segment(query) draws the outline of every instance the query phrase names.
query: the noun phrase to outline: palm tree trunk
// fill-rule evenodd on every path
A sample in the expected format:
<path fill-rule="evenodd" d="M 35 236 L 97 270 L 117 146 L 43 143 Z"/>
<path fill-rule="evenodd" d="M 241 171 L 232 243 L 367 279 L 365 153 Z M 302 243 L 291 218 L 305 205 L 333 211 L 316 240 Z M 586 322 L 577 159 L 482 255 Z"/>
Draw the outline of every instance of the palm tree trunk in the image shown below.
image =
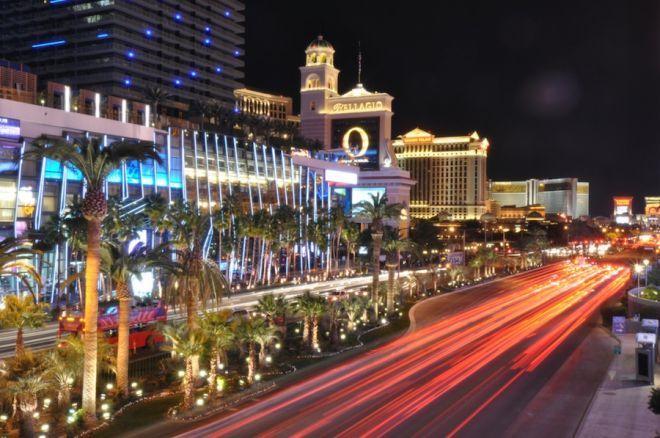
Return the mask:
<path fill-rule="evenodd" d="M 217 391 L 217 375 L 218 359 L 219 355 L 217 351 L 214 351 L 210 356 L 208 384 L 209 392 L 213 398 Z"/>
<path fill-rule="evenodd" d="M 309 317 L 304 315 L 303 320 L 303 331 L 302 336 L 303 344 L 309 345 L 310 335 L 310 326 Z"/>
<path fill-rule="evenodd" d="M 184 393 L 183 406 L 185 410 L 189 409 L 193 406 L 194 396 L 194 387 L 193 383 L 194 379 L 193 366 L 192 358 L 187 358 L 185 362 L 186 362 L 186 369 L 183 384 Z"/>
<path fill-rule="evenodd" d="M 15 356 L 18 357 L 22 356 L 25 352 L 24 341 L 23 331 L 23 327 L 19 326 L 17 329 L 16 338 L 15 352 Z"/>
<path fill-rule="evenodd" d="M 253 342 L 249 342 L 248 363 L 248 369 L 247 380 L 249 384 L 253 384 L 254 380 L 256 365 L 256 357 L 255 346 Z"/>
<path fill-rule="evenodd" d="M 373 272 L 372 283 L 372 291 L 371 295 L 372 301 L 374 308 L 374 319 L 377 320 L 379 312 L 379 305 L 378 301 L 379 291 L 380 260 L 380 256 L 382 240 L 383 233 L 372 233 L 373 245 L 373 264 L 372 268 Z"/>
<path fill-rule="evenodd" d="M 83 382 L 82 395 L 82 406 L 87 416 L 95 418 L 96 414 L 97 357 L 98 294 L 97 285 L 99 275 L 100 259 L 100 247 L 101 221 L 95 218 L 87 221 L 87 251 L 85 277 L 85 291 L 83 340 L 84 346 Z"/>
<path fill-rule="evenodd" d="M 117 389 L 122 396 L 127 397 L 129 393 L 129 352 L 130 348 L 129 341 L 130 319 L 130 294 L 127 283 L 119 280 L 116 285 L 119 302 L 118 321 L 117 361 L 116 365 L 117 369 L 116 377 Z"/>
<path fill-rule="evenodd" d="M 386 307 L 387 313 L 391 313 L 394 309 L 395 281 L 395 268 L 398 266 L 395 264 L 391 264 L 387 263 L 388 277 L 388 281 L 387 300 Z"/>
<path fill-rule="evenodd" d="M 320 344 L 319 343 L 318 335 L 319 323 L 318 318 L 319 317 L 316 316 L 312 317 L 312 344 L 313 348 L 318 349 Z"/>
<path fill-rule="evenodd" d="M 70 389 L 71 389 L 69 384 L 65 382 L 64 384 L 60 386 L 57 396 L 58 402 L 58 407 L 62 408 L 66 406 L 70 403 Z"/>
<path fill-rule="evenodd" d="M 261 343 L 260 344 L 260 349 L 258 359 L 259 357 L 259 367 L 263 367 L 266 366 L 266 345 Z"/>

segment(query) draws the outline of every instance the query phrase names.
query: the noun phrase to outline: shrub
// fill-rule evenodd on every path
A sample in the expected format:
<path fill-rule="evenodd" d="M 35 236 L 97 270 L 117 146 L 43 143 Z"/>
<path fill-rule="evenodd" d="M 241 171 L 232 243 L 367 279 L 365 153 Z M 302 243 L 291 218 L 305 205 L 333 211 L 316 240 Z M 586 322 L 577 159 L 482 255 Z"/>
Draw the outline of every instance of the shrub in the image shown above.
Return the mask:
<path fill-rule="evenodd" d="M 656 414 L 660 414 L 660 387 L 655 387 L 657 388 L 651 388 L 651 392 L 648 405 L 650 410 L 654 413 Z"/>

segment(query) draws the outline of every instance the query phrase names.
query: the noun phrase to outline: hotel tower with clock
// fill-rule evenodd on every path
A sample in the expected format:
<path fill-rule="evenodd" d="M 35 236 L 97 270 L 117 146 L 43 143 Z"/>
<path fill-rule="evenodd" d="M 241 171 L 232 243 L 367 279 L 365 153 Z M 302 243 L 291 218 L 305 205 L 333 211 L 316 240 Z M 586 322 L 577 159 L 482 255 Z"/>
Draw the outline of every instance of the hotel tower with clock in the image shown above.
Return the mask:
<path fill-rule="evenodd" d="M 408 210 L 410 202 L 410 187 L 416 183 L 410 178 L 409 172 L 398 167 L 391 140 L 392 96 L 386 93 L 370 92 L 360 82 L 351 90 L 343 94 L 338 91 L 339 70 L 334 66 L 334 47 L 320 35 L 307 46 L 305 65 L 301 67 L 301 109 L 300 114 L 301 132 L 303 136 L 321 141 L 324 146 L 324 152 L 330 160 L 350 164 L 360 168 L 357 185 L 351 188 L 343 187 L 339 180 L 333 192 L 343 197 L 347 206 L 354 205 L 375 193 L 386 194 L 390 203 L 401 203 L 404 207 L 399 226 L 403 229 L 408 228 Z"/>

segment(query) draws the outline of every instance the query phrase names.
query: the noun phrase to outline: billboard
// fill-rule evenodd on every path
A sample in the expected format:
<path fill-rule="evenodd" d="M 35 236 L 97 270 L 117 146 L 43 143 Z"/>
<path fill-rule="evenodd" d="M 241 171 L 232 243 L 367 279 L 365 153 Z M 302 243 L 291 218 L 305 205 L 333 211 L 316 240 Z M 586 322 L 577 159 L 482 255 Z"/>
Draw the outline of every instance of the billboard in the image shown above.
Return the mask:
<path fill-rule="evenodd" d="M 339 161 L 341 162 L 359 165 L 360 169 L 367 170 L 379 170 L 380 117 L 365 117 L 361 118 L 337 119 L 331 121 L 331 148 L 342 152 Z"/>
<path fill-rule="evenodd" d="M 359 215 L 361 210 L 360 208 L 356 208 L 356 205 L 363 201 L 371 201 L 371 195 L 377 195 L 384 196 L 386 193 L 386 189 L 383 187 L 357 187 L 351 189 L 351 199 L 352 215 Z"/>
<path fill-rule="evenodd" d="M 21 135 L 20 124 L 20 120 L 3 117 L 0 117 L 0 138 L 14 140 L 18 140 Z"/>

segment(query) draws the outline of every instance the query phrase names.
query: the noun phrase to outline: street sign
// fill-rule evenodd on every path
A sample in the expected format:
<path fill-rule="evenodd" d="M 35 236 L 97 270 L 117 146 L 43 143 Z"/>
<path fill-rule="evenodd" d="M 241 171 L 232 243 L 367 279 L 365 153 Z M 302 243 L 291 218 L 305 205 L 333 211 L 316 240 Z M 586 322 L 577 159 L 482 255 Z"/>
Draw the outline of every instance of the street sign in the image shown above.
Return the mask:
<path fill-rule="evenodd" d="M 659 325 L 659 320 L 655 319 L 642 319 L 641 323 L 642 327 L 646 332 L 653 333 L 657 333 Z"/>
<path fill-rule="evenodd" d="M 623 316 L 613 316 L 612 325 L 612 332 L 615 334 L 620 335 L 625 334 L 626 318 Z"/>

